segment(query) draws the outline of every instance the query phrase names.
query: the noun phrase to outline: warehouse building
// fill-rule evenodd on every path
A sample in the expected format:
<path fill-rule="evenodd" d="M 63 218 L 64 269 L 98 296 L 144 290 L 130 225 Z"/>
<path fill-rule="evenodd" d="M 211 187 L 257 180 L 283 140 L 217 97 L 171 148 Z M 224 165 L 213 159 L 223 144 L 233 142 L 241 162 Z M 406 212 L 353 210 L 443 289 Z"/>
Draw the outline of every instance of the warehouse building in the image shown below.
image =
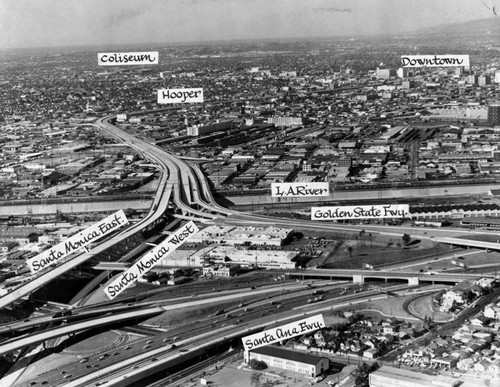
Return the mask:
<path fill-rule="evenodd" d="M 300 373 L 313 377 L 321 374 L 329 369 L 329 360 L 325 357 L 321 357 L 306 353 L 299 352 L 272 346 L 265 346 L 249 351 L 245 351 L 245 360 L 247 363 L 252 359 L 265 362 L 267 366 Z"/>
<path fill-rule="evenodd" d="M 443 375 L 430 375 L 419 372 L 385 366 L 384 366 L 369 375 L 369 382 L 370 387 L 427 387 L 431 386 L 448 387 L 455 387 L 461 383 L 459 380 Z"/>

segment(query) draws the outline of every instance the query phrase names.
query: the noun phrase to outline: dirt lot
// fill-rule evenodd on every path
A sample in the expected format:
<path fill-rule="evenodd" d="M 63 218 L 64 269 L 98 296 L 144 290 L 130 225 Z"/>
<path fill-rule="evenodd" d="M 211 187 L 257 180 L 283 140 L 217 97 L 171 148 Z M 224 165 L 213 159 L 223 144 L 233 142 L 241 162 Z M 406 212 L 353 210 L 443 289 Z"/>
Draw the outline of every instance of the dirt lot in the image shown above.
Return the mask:
<path fill-rule="evenodd" d="M 264 387 L 290 387 L 307 386 L 311 378 L 296 372 L 288 371 L 276 368 L 269 367 L 261 371 L 250 370 L 247 365 L 241 359 L 227 364 L 216 371 L 213 368 L 205 378 L 209 382 L 208 385 L 214 387 L 227 387 L 231 386 L 246 387 L 253 387 L 257 386 Z M 328 386 L 327 381 L 330 379 L 326 379 L 318 383 L 315 383 L 315 386 L 322 387 Z M 197 382 L 187 383 L 183 384 L 183 387 L 200 386 L 199 379 Z"/>
<path fill-rule="evenodd" d="M 328 268 L 363 268 L 364 263 L 374 266 L 399 262 L 416 258 L 448 251 L 449 247 L 439 244 L 433 244 L 426 241 L 416 243 L 405 248 L 401 242 L 395 240 L 384 243 L 377 241 L 370 241 L 348 240 L 336 246 L 335 250 L 329 252 L 323 267 Z"/>

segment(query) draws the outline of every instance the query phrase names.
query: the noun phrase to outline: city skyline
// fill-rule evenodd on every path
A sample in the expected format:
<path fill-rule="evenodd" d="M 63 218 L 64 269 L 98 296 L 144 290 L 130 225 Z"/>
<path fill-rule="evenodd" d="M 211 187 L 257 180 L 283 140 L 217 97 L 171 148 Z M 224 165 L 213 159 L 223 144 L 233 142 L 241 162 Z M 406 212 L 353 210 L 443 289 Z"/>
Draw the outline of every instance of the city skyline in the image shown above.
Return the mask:
<path fill-rule="evenodd" d="M 496 0 L 453 1 L 445 0 L 436 3 L 430 0 L 414 1 L 378 0 L 374 1 L 318 0 L 303 2 L 297 0 L 251 1 L 229 0 L 144 1 L 132 0 L 111 0 L 101 4 L 95 0 L 77 1 L 73 0 L 13 1 L 6 0 L 0 3 L 0 49 L 66 46 L 105 45 L 204 42 L 217 40 L 303 38 L 338 36 L 394 34 L 412 32 L 435 26 L 490 18 L 495 16 Z"/>

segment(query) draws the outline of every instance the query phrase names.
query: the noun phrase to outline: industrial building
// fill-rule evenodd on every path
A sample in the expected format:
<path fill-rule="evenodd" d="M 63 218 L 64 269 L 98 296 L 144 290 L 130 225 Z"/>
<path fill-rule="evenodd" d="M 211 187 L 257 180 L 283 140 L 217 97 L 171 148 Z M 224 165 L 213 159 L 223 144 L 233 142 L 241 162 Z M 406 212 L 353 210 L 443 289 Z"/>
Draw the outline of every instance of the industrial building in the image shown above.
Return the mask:
<path fill-rule="evenodd" d="M 218 246 L 206 252 L 204 256 L 204 265 L 209 265 L 213 264 L 218 265 L 240 265 L 246 267 L 254 265 L 258 267 L 269 269 L 295 269 L 295 263 L 291 260 L 299 255 L 299 253 L 295 251 L 269 250 L 249 250 L 245 248 L 238 248 L 230 246 Z"/>
<path fill-rule="evenodd" d="M 279 116 L 272 116 L 274 117 L 269 117 L 267 121 L 270 124 L 274 124 L 277 126 L 299 126 L 303 124 L 303 120 L 302 117 Z"/>
<path fill-rule="evenodd" d="M 235 267 L 229 266 L 211 266 L 207 267 L 203 267 L 203 275 L 206 277 L 229 277 L 235 275 L 237 270 Z"/>
<path fill-rule="evenodd" d="M 313 377 L 321 374 L 329 369 L 329 360 L 325 357 L 321 357 L 306 353 L 299 352 L 272 346 L 265 346 L 249 351 L 245 351 L 245 360 L 247 363 L 252 359 L 265 362 L 267 366 L 300 373 Z"/>
<path fill-rule="evenodd" d="M 500 102 L 493 102 L 495 103 L 490 103 L 488 106 L 487 114 L 488 124 L 492 126 L 500 126 Z"/>
<path fill-rule="evenodd" d="M 189 240 L 193 243 L 201 243 L 206 242 L 230 245 L 248 244 L 257 245 L 280 246 L 285 244 L 294 230 L 274 227 L 270 226 L 265 228 L 249 226 L 245 227 L 233 227 L 213 225 L 201 230 Z"/>
<path fill-rule="evenodd" d="M 484 217 L 500 217 L 500 205 L 493 203 L 487 203 L 483 204 L 479 203 L 477 204 L 452 204 L 434 205 L 414 206 L 410 207 L 410 212 L 413 219 L 421 220 L 426 219 L 447 219 L 445 218 L 453 219 L 476 218 L 484 219 Z"/>
<path fill-rule="evenodd" d="M 419 372 L 410 371 L 405 369 L 395 368 L 387 366 L 384 366 L 369 375 L 369 379 L 370 387 L 427 387 L 431 386 L 448 387 L 454 387 L 462 383 L 457 379 L 442 375 L 430 375 Z"/>
<path fill-rule="evenodd" d="M 224 131 L 229 130 L 232 126 L 232 121 L 225 121 L 221 122 L 216 122 L 211 124 L 203 125 L 194 125 L 187 128 L 187 136 L 198 136 L 207 134 L 212 133 L 218 131 Z"/>

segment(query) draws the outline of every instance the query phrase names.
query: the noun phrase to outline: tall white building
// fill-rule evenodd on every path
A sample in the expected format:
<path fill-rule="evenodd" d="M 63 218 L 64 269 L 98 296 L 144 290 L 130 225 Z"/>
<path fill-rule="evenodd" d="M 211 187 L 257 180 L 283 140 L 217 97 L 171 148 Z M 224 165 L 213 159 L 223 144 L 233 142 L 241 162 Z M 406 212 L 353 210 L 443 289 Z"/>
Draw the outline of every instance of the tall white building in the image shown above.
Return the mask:
<path fill-rule="evenodd" d="M 268 118 L 268 123 L 272 123 L 276 125 L 277 126 L 299 126 L 303 124 L 303 121 L 301 117 L 276 116 L 275 116 Z"/>
<path fill-rule="evenodd" d="M 496 84 L 500 83 L 500 70 L 498 70 L 495 72 L 494 79 L 494 83 L 498 83 Z"/>
<path fill-rule="evenodd" d="M 198 136 L 208 134 L 213 132 L 227 130 L 232 127 L 232 121 L 224 121 L 220 122 L 216 122 L 211 124 L 203 125 L 194 125 L 187 128 L 187 136 Z"/>

